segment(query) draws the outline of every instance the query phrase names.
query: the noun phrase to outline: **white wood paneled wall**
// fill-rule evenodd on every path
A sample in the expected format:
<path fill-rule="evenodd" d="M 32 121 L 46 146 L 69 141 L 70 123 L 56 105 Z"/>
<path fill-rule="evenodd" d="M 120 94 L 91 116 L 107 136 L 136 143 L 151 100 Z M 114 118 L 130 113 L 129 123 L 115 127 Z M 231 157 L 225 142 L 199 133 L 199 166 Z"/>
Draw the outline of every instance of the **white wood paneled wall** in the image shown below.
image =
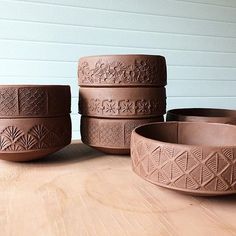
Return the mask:
<path fill-rule="evenodd" d="M 77 62 L 79 57 L 87 55 L 100 54 L 133 53 L 161 54 L 166 57 L 168 65 L 168 84 L 167 88 L 168 100 L 168 108 L 181 107 L 215 107 L 236 108 L 236 0 L 122 0 L 118 1 L 110 0 L 0 0 L 0 83 L 29 83 L 52 84 L 70 84 L 72 91 L 72 106 L 73 138 L 79 138 L 79 116 L 77 112 L 78 95 L 77 78 Z"/>

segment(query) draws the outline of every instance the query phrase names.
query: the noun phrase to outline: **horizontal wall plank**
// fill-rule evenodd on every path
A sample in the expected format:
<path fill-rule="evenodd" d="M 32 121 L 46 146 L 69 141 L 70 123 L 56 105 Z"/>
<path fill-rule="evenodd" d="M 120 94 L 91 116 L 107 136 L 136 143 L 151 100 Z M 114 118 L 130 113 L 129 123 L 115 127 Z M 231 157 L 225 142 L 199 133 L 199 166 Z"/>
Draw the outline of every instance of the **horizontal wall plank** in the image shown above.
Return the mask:
<path fill-rule="evenodd" d="M 4 60 L 0 59 L 0 78 L 4 81 L 6 77 L 14 81 L 20 81 L 24 82 L 25 80 L 30 81 L 31 78 L 37 81 L 45 83 L 49 78 L 55 81 L 59 78 L 68 78 L 76 79 L 77 75 L 77 62 L 63 62 L 41 61 L 35 61 L 13 60 Z M 168 64 L 168 80 L 175 79 L 198 80 L 220 80 L 225 81 L 232 80 L 236 80 L 236 68 L 209 67 L 183 66 L 173 66 Z"/>
<path fill-rule="evenodd" d="M 0 37 L 3 39 L 36 40 L 37 41 L 66 43 L 80 44 L 93 44 L 102 45 L 149 48 L 153 49 L 157 48 L 161 49 L 196 50 L 202 51 L 225 52 L 235 53 L 236 43 L 236 38 L 223 38 L 182 35 L 171 34 L 167 33 L 163 34 L 162 33 L 126 31 L 114 29 L 105 29 L 66 25 L 48 24 L 33 22 L 24 22 L 13 20 L 0 20 Z"/>
<path fill-rule="evenodd" d="M 101 9 L 105 9 L 119 11 L 131 12 L 147 14 L 161 15 L 165 15 L 178 17 L 185 18 L 202 19 L 220 21 L 232 22 L 236 22 L 235 15 L 235 8 L 223 8 L 225 14 L 222 14 L 222 7 L 214 5 L 210 5 L 198 4 L 190 2 L 184 1 L 162 0 L 149 0 L 148 2 L 141 0 L 117 1 L 103 0 L 101 5 L 101 1 L 97 0 L 85 0 L 81 1 L 75 0 L 23 0 L 25 2 L 36 2 L 51 4 L 56 4 L 64 6 L 85 7 L 90 8 Z M 17 0 L 21 2 L 22 0 Z"/>
<path fill-rule="evenodd" d="M 192 97 L 196 96 L 211 97 L 236 97 L 236 81 L 224 81 L 224 85 L 222 88 L 222 81 L 209 81 L 199 80 L 201 81 L 195 80 L 169 80 L 167 88 L 167 95 L 171 97 Z M 78 87 L 76 78 L 72 80 L 62 79 L 54 79 L 52 80 L 48 80 L 43 84 L 67 84 L 71 86 L 72 97 L 78 97 Z M 20 82 L 13 77 L 9 77 L 6 79 L 0 76 L 0 84 L 16 84 Z M 38 84 L 40 80 L 33 80 L 33 78 L 26 78 L 20 80 L 24 84 Z"/>
<path fill-rule="evenodd" d="M 168 65 L 182 65 L 205 66 L 215 66 L 222 67 L 220 66 L 232 67 L 236 67 L 236 53 L 221 53 L 184 51 L 180 50 L 151 49 L 145 49 L 129 48 L 125 49 L 120 47 L 110 47 L 98 46 L 74 44 L 58 44 L 37 42 L 33 42 L 10 40 L 0 40 L 0 49 L 1 53 L 0 58 L 9 59 L 36 60 L 49 60 L 56 61 L 75 62 L 81 57 L 87 55 L 117 54 L 128 53 L 133 54 L 137 53 L 163 55 L 165 56 L 167 61 Z"/>
<path fill-rule="evenodd" d="M 167 99 L 167 108 L 170 109 L 179 108 L 198 107 L 202 108 L 201 107 L 209 108 L 210 107 L 215 108 L 219 108 L 236 109 L 236 97 L 187 97 L 189 98 L 183 97 L 170 97 L 168 98 Z"/>
<path fill-rule="evenodd" d="M 81 138 L 80 131 L 73 131 L 72 136 L 72 140 L 80 140 Z"/>
<path fill-rule="evenodd" d="M 80 128 L 80 115 L 78 114 L 71 114 L 72 128 L 73 131 L 76 130 L 78 131 Z"/>
<path fill-rule="evenodd" d="M 47 79 L 43 80 L 37 77 L 24 77 L 26 78 L 20 77 L 14 77 L 16 76 L 10 77 L 1 77 L 0 75 L 0 84 L 37 84 L 56 85 L 70 85 L 71 89 L 71 93 L 72 97 L 77 97 L 78 95 L 78 90 L 77 79 L 75 78 L 72 80 L 68 80 L 67 78 L 63 78 L 57 79 L 59 78 Z"/>
<path fill-rule="evenodd" d="M 128 12 L 121 12 L 84 8 L 65 7 L 57 5 L 36 4 L 29 2 L 17 2 L 9 0 L 2 0 L 0 10 L 0 19 L 10 19 L 41 22 L 68 25 L 72 25 L 109 28 L 116 29 L 122 29 L 130 31 L 143 31 L 147 32 L 149 31 L 180 34 L 201 35 L 227 37 L 236 37 L 236 28 L 234 23 L 200 21 L 198 20 L 181 18 L 177 18 L 165 16 L 136 14 Z M 106 20 L 108 19 L 112 19 L 112 21 Z M 151 23 L 155 21 L 155 24 Z"/>
<path fill-rule="evenodd" d="M 236 4 L 235 0 L 229 0 L 225 1 L 219 0 L 206 0 L 208 1 L 204 0 L 175 0 L 177 1 L 184 2 L 182 1 L 195 3 L 199 4 L 200 3 L 202 4 L 213 5 L 225 7 L 236 8 Z"/>
<path fill-rule="evenodd" d="M 173 96 L 173 97 L 177 96 L 182 97 L 187 96 L 192 97 L 196 96 L 211 97 L 225 97 L 223 96 L 230 97 L 236 97 L 236 81 L 224 81 L 224 85 L 222 87 L 222 81 L 204 81 L 190 80 L 192 81 L 184 80 L 171 80 L 168 82 L 167 91 L 167 96 Z"/>
<path fill-rule="evenodd" d="M 105 0 L 101 1 L 92 0 L 2 0 L 0 6 L 0 84 L 22 83 L 33 84 L 70 84 L 72 93 L 72 119 L 73 139 L 80 139 L 80 117 L 78 110 L 77 62 L 80 57 L 88 55 L 140 53 L 147 54 L 160 54 L 166 57 L 168 66 L 167 109 L 179 107 L 215 107 L 236 109 L 236 2 L 232 0 L 225 1 L 219 0 L 151 0 L 147 2 L 140 0 L 117 1 Z"/>

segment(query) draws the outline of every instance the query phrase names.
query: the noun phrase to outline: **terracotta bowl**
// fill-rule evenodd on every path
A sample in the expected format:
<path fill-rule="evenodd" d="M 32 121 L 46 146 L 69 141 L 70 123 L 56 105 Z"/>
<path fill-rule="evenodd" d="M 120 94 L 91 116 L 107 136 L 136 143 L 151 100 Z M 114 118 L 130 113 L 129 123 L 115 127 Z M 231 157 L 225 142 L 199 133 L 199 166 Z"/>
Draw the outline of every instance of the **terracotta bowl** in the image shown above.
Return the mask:
<path fill-rule="evenodd" d="M 139 125 L 156 121 L 163 121 L 163 117 L 154 118 L 146 119 L 106 119 L 86 117 L 82 116 L 81 121 L 81 136 L 83 143 L 84 143 L 105 153 L 112 154 L 129 154 L 130 148 L 130 138 L 132 130 Z"/>
<path fill-rule="evenodd" d="M 63 116 L 69 114 L 70 112 L 71 95 L 69 86 L 55 85 L 0 85 L 0 118 L 25 117 L 48 117 Z"/>
<path fill-rule="evenodd" d="M 164 56 L 148 55 L 103 55 L 99 56 L 82 57 L 79 61 L 78 71 L 79 83 L 80 86 L 151 86 L 156 86 L 160 87 L 166 85 L 167 76 L 166 69 L 166 62 Z"/>
<path fill-rule="evenodd" d="M 35 118 L 20 118 L 4 119 L 0 119 L 0 159 L 11 161 L 27 161 L 40 158 L 57 151 L 61 149 L 67 145 L 71 143 L 71 123 L 70 116 L 68 115 L 63 117 Z"/>
<path fill-rule="evenodd" d="M 126 88 L 80 88 L 79 97 L 79 112 L 83 115 L 96 117 L 111 118 L 117 117 L 118 118 L 140 118 L 162 116 L 166 111 L 166 95 L 164 87 L 158 88 L 153 87 L 135 88 L 134 87 Z"/>
<path fill-rule="evenodd" d="M 196 122 L 162 122 L 144 125 L 137 128 L 132 132 L 131 143 L 131 153 L 133 169 L 136 173 L 146 180 L 160 186 L 194 195 L 222 195 L 236 193 L 236 126 L 233 125 L 223 124 Z"/>
<path fill-rule="evenodd" d="M 181 109 L 176 109 L 170 110 L 167 112 L 167 116 L 166 120 L 169 121 L 178 121 L 197 122 L 202 122 L 221 123 L 236 124 L 236 110 L 221 109 L 209 108 L 183 108 Z"/>

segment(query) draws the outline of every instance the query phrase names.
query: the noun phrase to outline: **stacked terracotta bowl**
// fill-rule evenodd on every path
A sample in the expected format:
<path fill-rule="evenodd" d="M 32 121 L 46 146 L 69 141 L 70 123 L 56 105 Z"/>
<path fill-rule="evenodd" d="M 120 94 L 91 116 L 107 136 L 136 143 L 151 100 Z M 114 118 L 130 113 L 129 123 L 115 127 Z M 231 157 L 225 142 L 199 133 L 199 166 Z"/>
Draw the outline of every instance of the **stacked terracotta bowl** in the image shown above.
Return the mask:
<path fill-rule="evenodd" d="M 166 111 L 166 96 L 165 87 L 167 79 L 165 58 L 161 56 L 145 55 L 110 55 L 108 56 L 98 56 L 84 57 L 79 60 L 79 64 L 78 73 L 80 89 L 79 94 L 79 111 L 82 115 L 81 122 L 81 138 L 84 143 L 106 153 L 119 154 L 128 154 L 130 149 L 130 141 L 131 131 L 136 127 L 142 124 L 157 121 L 163 121 L 163 116 Z"/>
<path fill-rule="evenodd" d="M 71 131 L 70 108 L 71 96 L 70 94 L 70 86 L 36 85 L 2 85 L 0 88 L 0 159 L 15 161 L 24 161 L 36 159 L 45 156 L 58 150 L 68 145 L 71 141 Z"/>

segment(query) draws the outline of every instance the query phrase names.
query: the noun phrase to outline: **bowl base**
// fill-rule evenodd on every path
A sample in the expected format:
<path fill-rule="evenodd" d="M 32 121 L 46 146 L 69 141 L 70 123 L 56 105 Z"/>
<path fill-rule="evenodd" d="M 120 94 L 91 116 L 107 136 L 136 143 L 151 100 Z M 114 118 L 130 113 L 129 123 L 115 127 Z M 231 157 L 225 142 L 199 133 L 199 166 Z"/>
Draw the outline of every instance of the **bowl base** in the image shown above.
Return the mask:
<path fill-rule="evenodd" d="M 88 145 L 89 146 L 93 148 L 106 154 L 119 155 L 129 155 L 130 153 L 130 149 L 124 148 L 115 148 L 103 147 L 99 147 Z"/>
<path fill-rule="evenodd" d="M 58 147 L 45 149 L 39 150 L 31 150 L 19 152 L 0 152 L 0 159 L 2 160 L 20 162 L 29 161 L 39 159 L 44 157 L 48 155 L 56 152 L 61 149 L 65 147 L 66 146 L 61 146 L 63 147 Z"/>

